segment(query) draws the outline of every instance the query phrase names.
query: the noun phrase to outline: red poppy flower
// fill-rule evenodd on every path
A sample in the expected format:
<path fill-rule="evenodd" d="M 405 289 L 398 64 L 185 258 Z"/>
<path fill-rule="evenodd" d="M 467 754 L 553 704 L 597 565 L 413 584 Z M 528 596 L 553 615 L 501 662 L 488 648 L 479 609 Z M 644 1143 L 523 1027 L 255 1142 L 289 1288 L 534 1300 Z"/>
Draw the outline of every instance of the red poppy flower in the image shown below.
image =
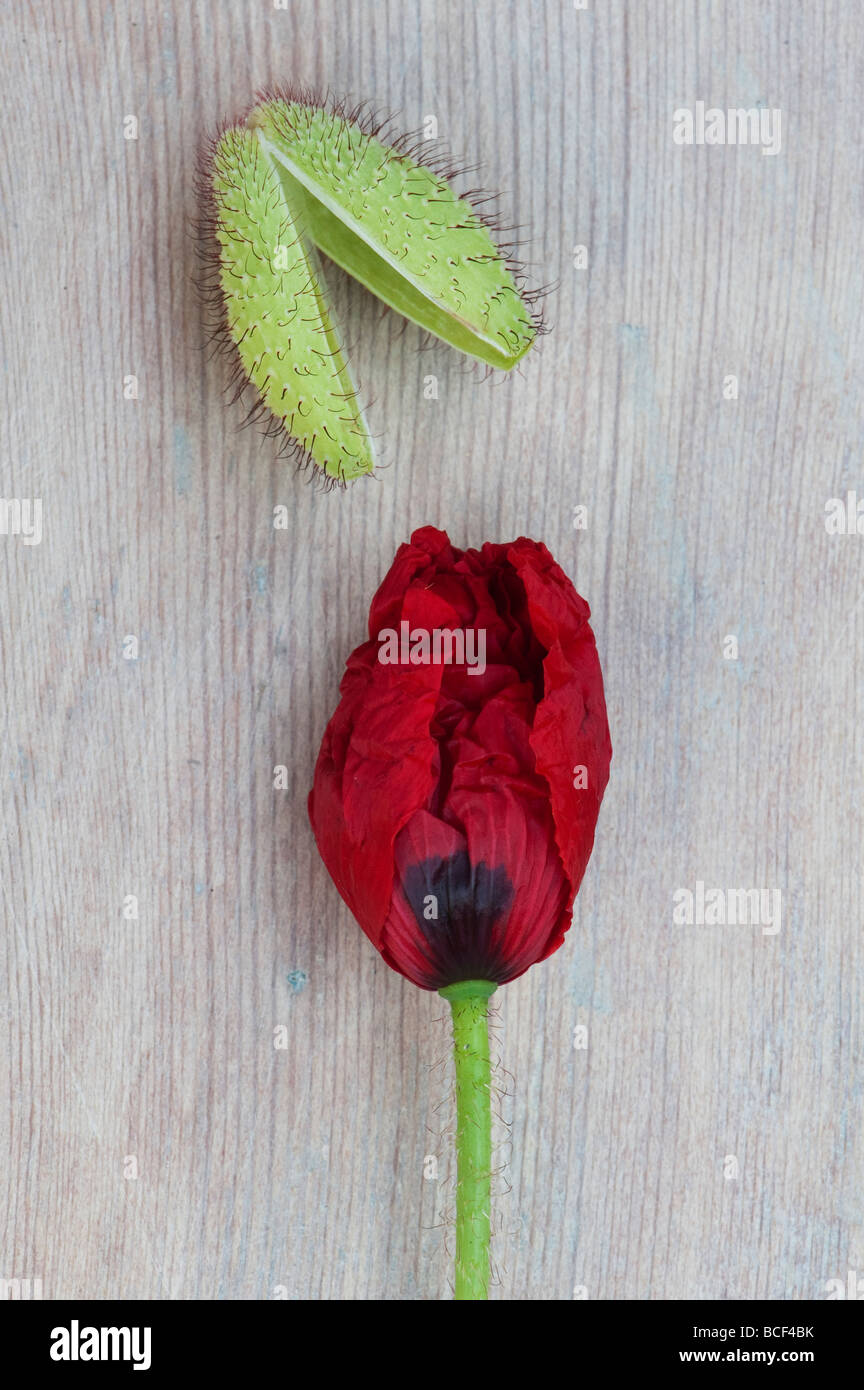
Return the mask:
<path fill-rule="evenodd" d="M 543 544 L 525 538 L 462 552 L 441 531 L 425 526 L 400 549 L 370 608 L 369 640 L 352 652 L 341 687 L 341 701 L 325 732 L 308 806 L 319 851 L 341 895 L 387 963 L 420 987 L 433 990 L 464 980 L 510 981 L 560 946 L 571 919 L 573 902 L 589 859 L 611 756 L 602 677 L 587 606 Z"/>

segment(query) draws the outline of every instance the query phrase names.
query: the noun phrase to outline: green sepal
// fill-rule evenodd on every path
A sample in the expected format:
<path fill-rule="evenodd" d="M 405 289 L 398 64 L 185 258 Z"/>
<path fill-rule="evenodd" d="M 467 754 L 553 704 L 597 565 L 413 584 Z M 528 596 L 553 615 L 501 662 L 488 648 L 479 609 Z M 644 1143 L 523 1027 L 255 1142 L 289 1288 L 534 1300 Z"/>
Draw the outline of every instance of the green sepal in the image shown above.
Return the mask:
<path fill-rule="evenodd" d="M 471 203 L 457 195 L 446 178 L 365 132 L 355 121 L 321 107 L 277 98 L 257 106 L 247 119 L 279 173 L 286 199 L 296 211 L 303 232 L 321 251 L 388 305 L 443 341 L 491 366 L 509 370 L 521 360 L 536 338 L 536 327 L 505 258 Z"/>
<path fill-rule="evenodd" d="M 212 165 L 214 231 L 219 247 L 220 283 L 224 300 L 226 328 L 237 349 L 242 369 L 263 403 L 291 439 L 329 479 L 340 483 L 370 472 L 375 465 L 372 444 L 340 340 L 314 250 L 299 234 L 296 218 L 271 163 L 255 135 L 247 129 L 231 127 L 216 142 Z"/>

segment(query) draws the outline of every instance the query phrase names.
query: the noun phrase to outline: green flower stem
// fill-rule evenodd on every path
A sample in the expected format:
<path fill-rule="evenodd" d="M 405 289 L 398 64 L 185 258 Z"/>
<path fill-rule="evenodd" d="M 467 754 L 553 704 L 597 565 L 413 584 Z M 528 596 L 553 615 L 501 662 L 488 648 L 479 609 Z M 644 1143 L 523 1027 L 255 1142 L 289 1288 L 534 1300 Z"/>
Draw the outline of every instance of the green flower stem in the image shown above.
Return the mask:
<path fill-rule="evenodd" d="M 462 981 L 438 991 L 452 1006 L 457 1107 L 456 1151 L 457 1163 L 455 1300 L 488 1300 L 490 1263 L 491 1124 L 490 1066 L 487 1001 L 497 987 L 491 981 Z"/>

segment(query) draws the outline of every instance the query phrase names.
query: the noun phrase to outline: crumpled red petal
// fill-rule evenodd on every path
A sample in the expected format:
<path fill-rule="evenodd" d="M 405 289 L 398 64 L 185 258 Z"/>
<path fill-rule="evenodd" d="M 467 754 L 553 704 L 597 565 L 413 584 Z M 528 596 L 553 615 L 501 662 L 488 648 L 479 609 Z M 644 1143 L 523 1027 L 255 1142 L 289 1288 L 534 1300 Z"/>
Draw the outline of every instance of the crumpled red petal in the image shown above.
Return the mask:
<path fill-rule="evenodd" d="M 423 527 L 401 548 L 370 607 L 369 638 L 349 659 L 340 702 L 324 736 L 309 802 L 310 818 L 322 856 L 342 896 L 390 966 L 430 990 L 466 977 L 508 982 L 559 946 L 571 920 L 573 900 L 588 862 L 611 756 L 602 678 L 587 605 L 544 546 L 526 538 L 461 552 L 435 527 Z M 455 666 L 381 664 L 377 639 L 386 628 L 398 632 L 403 620 L 412 628 L 482 628 L 487 642 L 487 667 L 483 675 Z"/>

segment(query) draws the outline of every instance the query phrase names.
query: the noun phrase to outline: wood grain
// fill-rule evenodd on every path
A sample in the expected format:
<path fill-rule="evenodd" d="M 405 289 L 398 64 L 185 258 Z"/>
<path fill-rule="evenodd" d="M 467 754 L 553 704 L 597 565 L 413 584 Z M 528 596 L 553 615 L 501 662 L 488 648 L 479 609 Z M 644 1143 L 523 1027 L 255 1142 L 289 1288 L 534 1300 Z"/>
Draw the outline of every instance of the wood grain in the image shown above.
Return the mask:
<path fill-rule="evenodd" d="M 2 727 L 2 1141 L 10 1183 L 0 1226 L 0 1278 L 41 1277 L 46 1297 L 447 1299 L 451 1082 L 445 1008 L 386 969 L 344 909 L 315 852 L 304 809 L 317 747 L 370 599 L 398 544 L 419 524 L 442 525 L 460 546 L 526 534 L 545 540 L 591 604 L 605 672 L 615 755 L 597 843 L 565 949 L 499 994 L 496 1043 L 502 1059 L 496 1298 L 561 1299 L 811 1298 L 864 1263 L 861 820 L 864 537 L 826 533 L 826 499 L 863 494 L 862 11 L 856 0 L 624 4 L 554 0 L 311 0 L 158 5 L 96 1 L 6 7 L 2 19 L 3 497 L 43 499 L 42 544 L 0 535 Z M 547 305 L 552 332 L 514 378 L 489 380 L 339 278 L 335 287 L 388 467 L 344 496 L 310 488 L 222 403 L 223 367 L 207 360 L 193 286 L 192 175 L 201 136 L 266 84 L 293 79 L 399 110 L 407 128 L 434 114 L 444 141 L 504 194 L 504 212 L 526 229 L 533 280 L 556 284 Z M 671 113 L 697 103 L 782 109 L 783 148 L 676 146 Z M 782 890 L 782 930 L 672 925 L 673 893 L 696 884 Z M 275 504 L 291 508 L 290 529 L 272 529 Z M 438 401 L 423 399 L 426 375 L 438 376 Z M 439 1179 L 424 1179 L 424 1156 L 438 1157 Z"/>

